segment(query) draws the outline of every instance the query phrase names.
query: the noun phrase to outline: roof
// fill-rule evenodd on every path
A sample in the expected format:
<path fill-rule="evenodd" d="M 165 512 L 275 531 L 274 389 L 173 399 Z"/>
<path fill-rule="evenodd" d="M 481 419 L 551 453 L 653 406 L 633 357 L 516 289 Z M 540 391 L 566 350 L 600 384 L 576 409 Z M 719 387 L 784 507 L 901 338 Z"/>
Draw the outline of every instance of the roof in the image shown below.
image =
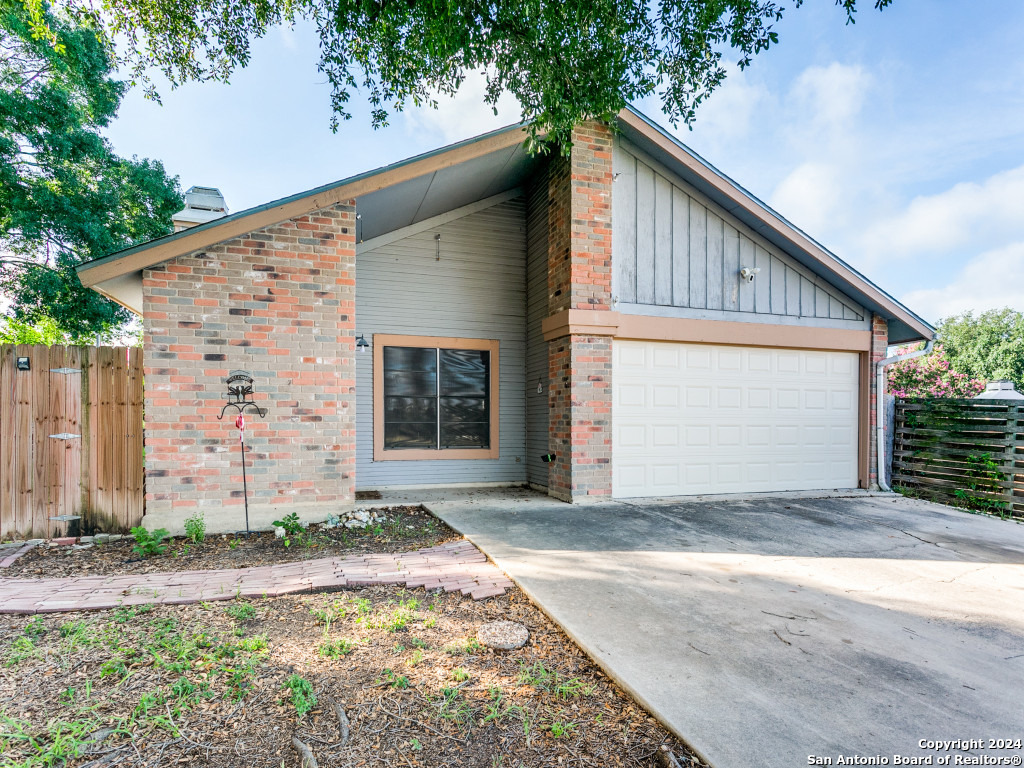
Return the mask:
<path fill-rule="evenodd" d="M 207 222 L 82 264 L 77 268 L 81 282 L 135 311 L 141 312 L 141 270 L 177 257 L 354 198 L 359 216 L 358 240 L 367 240 L 524 185 L 540 160 L 524 150 L 525 125 L 510 126 L 389 165 Z M 625 137 L 668 166 L 729 213 L 869 309 L 889 319 L 891 344 L 933 338 L 936 329 L 871 281 L 639 112 L 630 107 L 618 114 L 617 123 Z"/>

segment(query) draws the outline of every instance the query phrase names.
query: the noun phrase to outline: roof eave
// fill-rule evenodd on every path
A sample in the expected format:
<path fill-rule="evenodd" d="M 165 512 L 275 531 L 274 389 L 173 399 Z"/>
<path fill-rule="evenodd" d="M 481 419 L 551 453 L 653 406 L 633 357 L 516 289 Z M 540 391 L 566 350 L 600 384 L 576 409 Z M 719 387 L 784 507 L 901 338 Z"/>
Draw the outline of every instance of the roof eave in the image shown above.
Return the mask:
<path fill-rule="evenodd" d="M 231 239 L 255 230 L 289 220 L 442 168 L 453 166 L 479 156 L 515 145 L 525 140 L 525 124 L 519 124 L 500 129 L 380 168 L 242 211 L 137 245 L 79 265 L 76 270 L 84 287 L 93 287 L 104 281 L 160 263 Z"/>

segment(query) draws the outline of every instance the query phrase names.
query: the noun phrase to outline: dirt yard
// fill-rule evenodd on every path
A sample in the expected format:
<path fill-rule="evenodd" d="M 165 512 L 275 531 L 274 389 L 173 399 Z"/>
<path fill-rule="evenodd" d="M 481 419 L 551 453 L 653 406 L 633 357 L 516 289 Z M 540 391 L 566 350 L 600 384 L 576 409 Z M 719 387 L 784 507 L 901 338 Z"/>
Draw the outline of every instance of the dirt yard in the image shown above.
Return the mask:
<path fill-rule="evenodd" d="M 664 729 L 619 690 L 517 590 L 482 603 L 454 594 L 377 587 L 320 595 L 194 605 L 121 608 L 111 612 L 37 617 L 0 617 L 0 647 L 4 648 L 0 704 L 0 753 L 6 766 L 156 766 L 183 765 L 272 767 L 302 765 L 293 737 L 308 748 L 320 766 L 508 766 L 649 766 L 669 764 L 657 755 L 665 744 L 683 765 L 697 765 Z M 480 625 L 500 618 L 523 623 L 530 631 L 529 643 L 516 651 L 491 651 L 474 639 Z"/>
<path fill-rule="evenodd" d="M 529 766 L 674 766 L 665 748 L 684 766 L 701 765 L 658 724 L 626 696 L 517 589 L 479 603 L 458 593 L 379 586 L 331 593 L 174 606 L 132 606 L 104 612 L 0 617 L 0 762 L 5 766 L 252 766 L 374 766 L 518 768 Z M 448 527 L 418 506 L 374 509 L 377 521 L 360 528 L 313 526 L 282 539 L 272 533 L 169 540 L 163 553 L 140 556 L 129 538 L 85 548 L 40 546 L 24 555 L 1 575 L 21 578 L 151 573 L 159 571 L 239 568 L 315 558 L 413 550 L 460 538 Z M 526 625 L 531 635 L 525 647 L 508 651 L 486 649 L 475 637 L 482 624 L 506 619 Z"/>

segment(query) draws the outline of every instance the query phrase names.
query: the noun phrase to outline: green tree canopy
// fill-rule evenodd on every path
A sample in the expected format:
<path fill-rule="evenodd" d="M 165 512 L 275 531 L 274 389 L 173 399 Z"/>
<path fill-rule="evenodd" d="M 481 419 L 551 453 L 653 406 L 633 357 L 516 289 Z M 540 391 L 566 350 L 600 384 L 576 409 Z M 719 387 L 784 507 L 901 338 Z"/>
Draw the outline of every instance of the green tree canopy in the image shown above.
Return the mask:
<path fill-rule="evenodd" d="M 585 119 L 613 115 L 627 104 L 657 93 L 671 122 L 691 123 L 698 105 L 721 83 L 727 72 L 722 57 L 729 50 L 741 68 L 779 39 L 773 27 L 785 10 L 777 0 L 421 0 L 99 0 L 67 0 L 74 11 L 102 21 L 106 35 L 124 40 L 124 62 L 138 81 L 149 82 L 147 73 L 155 67 L 175 85 L 192 80 L 224 80 L 250 59 L 252 42 L 276 25 L 308 20 L 315 24 L 320 38 L 320 68 L 330 82 L 334 120 L 350 117 L 346 106 L 355 91 L 363 88 L 373 108 L 374 125 L 385 125 L 389 113 L 408 104 L 434 104 L 434 94 L 453 95 L 469 71 L 483 72 L 487 79 L 486 101 L 493 106 L 504 91 L 515 95 L 523 109 L 523 120 L 564 147 L 574 125 Z M 834 0 L 848 22 L 853 22 L 859 0 Z M 44 0 L 23 0 L 29 8 L 38 9 Z M 872 0 L 880 10 L 893 0 Z"/>
<path fill-rule="evenodd" d="M 1013 381 L 1017 390 L 1024 391 L 1024 313 L 1009 308 L 990 310 L 975 316 L 971 311 L 944 319 L 938 324 L 938 331 L 946 356 L 954 369 L 971 377 L 988 381 L 1006 379 Z"/>
<path fill-rule="evenodd" d="M 82 286 L 73 269 L 78 263 L 171 231 L 171 216 L 183 203 L 176 178 L 169 178 L 160 162 L 117 156 L 100 131 L 114 117 L 127 85 L 113 78 L 114 52 L 85 16 L 56 15 L 44 7 L 36 9 L 48 35 L 36 36 L 32 17 L 19 0 L 0 0 L 0 289 L 12 299 L 15 318 L 30 323 L 52 318 L 61 334 L 76 339 L 109 332 L 129 319 L 127 311 Z"/>

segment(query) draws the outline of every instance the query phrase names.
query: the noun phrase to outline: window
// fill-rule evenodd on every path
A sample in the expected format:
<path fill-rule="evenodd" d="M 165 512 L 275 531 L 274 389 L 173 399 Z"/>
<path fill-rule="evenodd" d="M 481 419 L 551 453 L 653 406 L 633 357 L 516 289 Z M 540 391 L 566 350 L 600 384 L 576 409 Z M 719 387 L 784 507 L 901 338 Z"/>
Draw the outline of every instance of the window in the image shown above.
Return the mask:
<path fill-rule="evenodd" d="M 498 457 L 498 341 L 486 340 L 374 335 L 374 460 L 470 459 Z"/>

